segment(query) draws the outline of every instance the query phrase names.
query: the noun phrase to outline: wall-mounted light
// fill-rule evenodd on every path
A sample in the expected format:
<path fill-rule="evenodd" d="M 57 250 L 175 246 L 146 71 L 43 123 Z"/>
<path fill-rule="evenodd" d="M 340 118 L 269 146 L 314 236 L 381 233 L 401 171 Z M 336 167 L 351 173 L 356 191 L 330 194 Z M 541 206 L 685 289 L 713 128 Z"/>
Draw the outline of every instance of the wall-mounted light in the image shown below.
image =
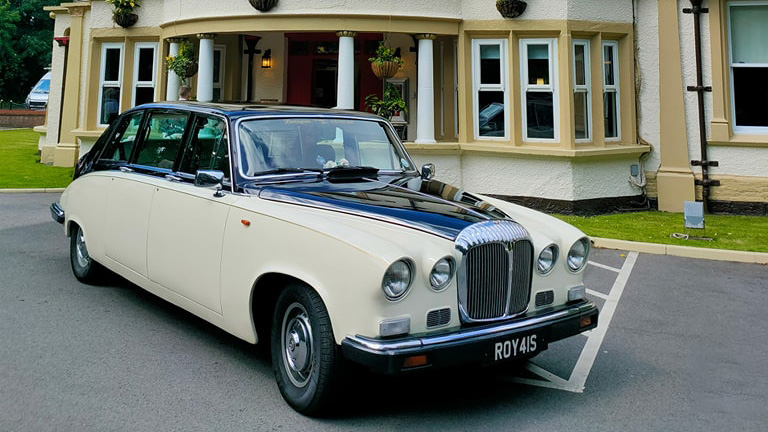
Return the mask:
<path fill-rule="evenodd" d="M 263 68 L 272 68 L 272 64 L 271 49 L 266 49 L 262 57 L 261 66 Z"/>

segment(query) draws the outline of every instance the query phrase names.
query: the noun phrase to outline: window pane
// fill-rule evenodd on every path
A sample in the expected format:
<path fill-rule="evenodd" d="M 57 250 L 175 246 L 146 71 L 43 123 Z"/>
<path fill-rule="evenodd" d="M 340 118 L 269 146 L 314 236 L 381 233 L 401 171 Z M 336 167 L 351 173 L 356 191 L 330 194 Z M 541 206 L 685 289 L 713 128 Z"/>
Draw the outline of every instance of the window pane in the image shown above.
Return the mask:
<path fill-rule="evenodd" d="M 226 124 L 223 120 L 216 118 L 201 117 L 196 120 L 191 139 L 185 150 L 183 158 L 178 171 L 195 175 L 198 170 L 216 170 L 224 172 L 226 178 L 230 177 L 227 136 L 226 131 Z"/>
<path fill-rule="evenodd" d="M 480 136 L 495 137 L 503 137 L 505 134 L 505 124 L 506 116 L 504 110 L 504 92 L 500 91 L 484 91 L 478 93 L 478 103 L 480 108 L 478 118 L 478 128 Z"/>
<path fill-rule="evenodd" d="M 768 5 L 750 5 L 748 6 L 731 6 L 730 11 L 731 17 L 730 28 L 732 40 L 731 44 L 732 50 L 732 63 L 768 63 L 768 28 L 765 24 L 768 23 Z"/>
<path fill-rule="evenodd" d="M 528 84 L 533 85 L 550 85 L 549 66 L 549 45 L 534 45 L 532 44 L 527 47 L 528 53 Z"/>
<path fill-rule="evenodd" d="M 153 102 L 154 98 L 154 87 L 137 87 L 136 91 L 134 106 L 142 105 L 141 104 Z"/>
<path fill-rule="evenodd" d="M 527 138 L 537 138 L 554 139 L 554 121 L 553 96 L 551 92 L 532 92 L 528 91 L 526 95 L 527 125 Z"/>
<path fill-rule="evenodd" d="M 168 169 L 172 169 L 181 143 L 188 116 L 181 113 L 160 113 L 152 115 L 144 133 L 144 138 L 142 146 L 136 161 L 137 164 Z"/>
<path fill-rule="evenodd" d="M 214 57 L 213 78 L 213 82 L 215 83 L 219 83 L 220 79 L 221 55 L 222 52 L 219 50 L 214 50 Z"/>
<path fill-rule="evenodd" d="M 588 96 L 588 92 L 574 92 L 574 109 L 575 131 L 575 139 L 589 139 L 589 124 Z"/>
<path fill-rule="evenodd" d="M 480 84 L 501 84 L 501 70 L 500 49 L 500 45 L 480 45 Z"/>
<path fill-rule="evenodd" d="M 119 113 L 120 99 L 120 92 L 118 87 L 103 87 L 102 92 L 101 111 L 99 116 L 100 124 L 110 124 Z"/>
<path fill-rule="evenodd" d="M 109 48 L 105 50 L 105 55 L 104 64 L 105 64 L 103 81 L 119 81 L 120 61 L 120 48 Z"/>
<path fill-rule="evenodd" d="M 614 72 L 614 63 L 615 59 L 614 46 L 612 45 L 603 45 L 604 54 L 603 58 L 604 60 L 604 84 L 610 86 L 615 85 Z"/>
<path fill-rule="evenodd" d="M 608 138 L 618 138 L 617 100 L 616 99 L 617 95 L 615 92 L 606 92 L 604 93 L 605 137 Z"/>
<path fill-rule="evenodd" d="M 127 117 L 123 118 L 116 130 L 116 134 L 112 141 L 107 146 L 100 159 L 104 160 L 127 161 L 131 154 L 139 128 L 142 116 L 142 112 L 138 112 Z"/>
<path fill-rule="evenodd" d="M 751 68 L 735 67 L 733 70 L 735 124 L 739 126 L 768 127 L 768 111 L 765 107 L 765 101 L 768 100 L 768 68 Z"/>
<path fill-rule="evenodd" d="M 138 77 L 137 78 L 138 81 L 150 82 L 153 81 L 154 61 L 154 48 L 140 48 L 139 51 Z"/>
<path fill-rule="evenodd" d="M 585 53 L 586 47 L 583 45 L 574 45 L 574 76 L 575 84 L 581 86 L 586 85 L 586 72 Z"/>

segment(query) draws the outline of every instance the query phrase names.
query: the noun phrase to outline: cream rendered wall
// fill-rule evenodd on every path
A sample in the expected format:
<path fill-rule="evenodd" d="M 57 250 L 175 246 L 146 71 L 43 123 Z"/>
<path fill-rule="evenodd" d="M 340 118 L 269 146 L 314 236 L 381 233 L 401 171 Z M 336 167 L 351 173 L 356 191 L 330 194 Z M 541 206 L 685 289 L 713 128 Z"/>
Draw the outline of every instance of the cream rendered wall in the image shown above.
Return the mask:
<path fill-rule="evenodd" d="M 645 159 L 644 170 L 654 172 L 658 170 L 660 166 L 659 144 L 660 140 L 660 121 L 659 114 L 660 110 L 659 91 L 659 45 L 658 12 L 657 1 L 636 1 L 636 76 L 636 83 L 638 106 L 638 132 L 640 139 L 652 145 L 653 150 Z"/>
<path fill-rule="evenodd" d="M 51 83 L 48 102 L 49 107 L 56 107 L 47 111 L 47 133 L 39 137 L 38 149 L 41 151 L 43 146 L 48 146 L 55 147 L 58 142 L 59 138 L 58 126 L 60 121 L 61 113 L 59 109 L 63 95 L 62 94 L 62 84 L 64 77 L 64 68 L 65 48 L 60 46 L 54 41 L 52 45 L 51 74 Z M 64 13 L 60 13 L 55 16 L 54 31 L 54 36 L 59 37 L 64 36 L 66 30 L 70 25 L 70 16 Z M 52 161 L 40 161 L 44 163 L 54 162 Z"/>

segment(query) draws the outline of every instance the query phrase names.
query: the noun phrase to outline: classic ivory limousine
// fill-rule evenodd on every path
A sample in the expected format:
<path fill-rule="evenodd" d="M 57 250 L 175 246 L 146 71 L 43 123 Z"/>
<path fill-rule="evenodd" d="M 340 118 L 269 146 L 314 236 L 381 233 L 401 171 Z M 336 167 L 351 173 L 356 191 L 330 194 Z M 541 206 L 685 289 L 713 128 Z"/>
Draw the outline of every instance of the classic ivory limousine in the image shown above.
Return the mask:
<path fill-rule="evenodd" d="M 276 381 L 285 400 L 298 411 L 309 415 L 321 413 L 333 400 L 344 360 L 387 374 L 467 363 L 490 364 L 529 358 L 548 348 L 548 344 L 596 327 L 599 309 L 586 298 L 582 277 L 591 244 L 582 232 L 552 217 L 510 203 L 466 192 L 433 179 L 434 166 L 427 164 L 418 171 L 389 122 L 365 113 L 304 108 L 262 107 L 184 103 L 147 104 L 121 114 L 77 164 L 74 180 L 50 211 L 70 238 L 71 267 L 77 280 L 94 284 L 109 270 L 246 341 L 270 343 Z"/>

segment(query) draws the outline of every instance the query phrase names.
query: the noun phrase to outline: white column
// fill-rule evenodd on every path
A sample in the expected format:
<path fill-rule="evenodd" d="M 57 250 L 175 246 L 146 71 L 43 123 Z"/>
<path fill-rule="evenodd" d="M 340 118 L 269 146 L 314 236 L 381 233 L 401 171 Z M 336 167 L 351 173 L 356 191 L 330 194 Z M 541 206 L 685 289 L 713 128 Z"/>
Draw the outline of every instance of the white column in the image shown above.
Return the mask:
<path fill-rule="evenodd" d="M 180 78 L 175 72 L 168 70 L 167 82 L 166 101 L 174 101 L 178 100 L 178 95 L 180 84 Z M 169 38 L 168 41 L 170 43 L 169 48 L 169 56 L 176 57 L 179 53 L 180 45 L 185 39 L 177 38 Z"/>
<path fill-rule="evenodd" d="M 213 98 L 213 83 L 214 61 L 214 34 L 197 34 L 200 41 L 198 60 L 197 95 L 197 100 L 201 102 L 211 102 Z"/>
<path fill-rule="evenodd" d="M 340 109 L 354 109 L 354 87 L 355 83 L 354 76 L 354 38 L 357 33 L 352 31 L 338 31 L 336 36 L 339 36 L 338 67 L 337 73 L 338 77 L 337 88 L 337 104 L 335 108 Z"/>
<path fill-rule="evenodd" d="M 433 42 L 437 36 L 433 34 L 419 34 L 414 37 L 419 40 L 418 47 L 418 67 L 417 100 L 417 112 L 416 139 L 415 143 L 435 143 L 434 130 L 434 89 L 433 56 Z"/>

